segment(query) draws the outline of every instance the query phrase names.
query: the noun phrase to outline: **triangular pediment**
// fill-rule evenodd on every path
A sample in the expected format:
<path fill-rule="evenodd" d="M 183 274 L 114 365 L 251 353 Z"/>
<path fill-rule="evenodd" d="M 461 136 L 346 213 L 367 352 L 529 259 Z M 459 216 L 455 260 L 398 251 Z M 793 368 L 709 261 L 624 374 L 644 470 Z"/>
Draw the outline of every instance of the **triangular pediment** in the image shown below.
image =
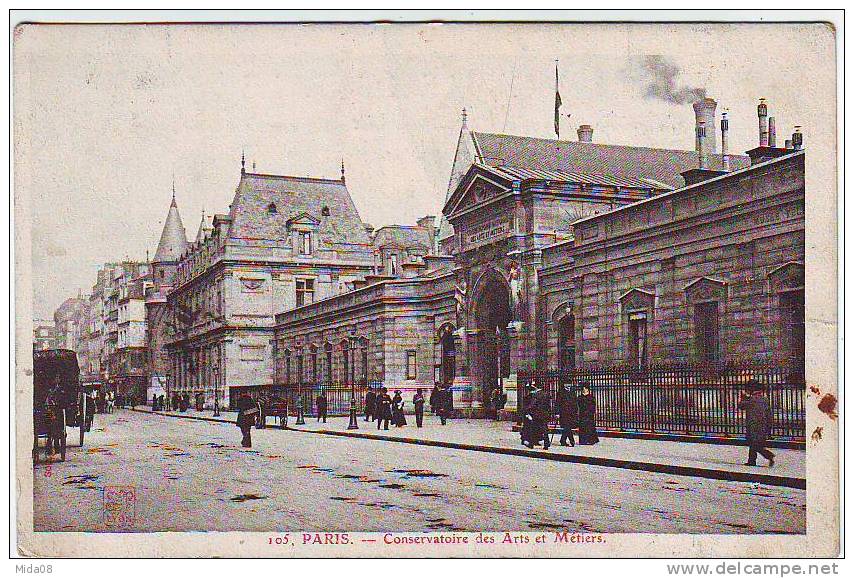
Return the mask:
<path fill-rule="evenodd" d="M 619 300 L 624 311 L 633 310 L 647 309 L 653 306 L 655 299 L 655 294 L 649 291 L 637 288 L 633 288 L 620 295 Z"/>
<path fill-rule="evenodd" d="M 301 225 L 316 226 L 320 224 L 320 221 L 307 213 L 303 212 L 287 220 L 287 225 Z"/>
<path fill-rule="evenodd" d="M 725 298 L 726 294 L 727 283 L 721 280 L 708 277 L 701 277 L 685 286 L 684 290 L 691 301 L 716 300 Z"/>
<path fill-rule="evenodd" d="M 492 200 L 499 197 L 512 190 L 512 183 L 501 177 L 489 171 L 487 167 L 474 164 L 469 170 L 461 181 L 443 209 L 443 214 L 450 217 L 462 211 L 473 207 L 487 204 Z"/>
<path fill-rule="evenodd" d="M 803 288 L 805 283 L 805 271 L 804 264 L 796 261 L 790 261 L 771 270 L 768 275 L 769 280 L 773 290 L 777 291 L 782 290 Z"/>

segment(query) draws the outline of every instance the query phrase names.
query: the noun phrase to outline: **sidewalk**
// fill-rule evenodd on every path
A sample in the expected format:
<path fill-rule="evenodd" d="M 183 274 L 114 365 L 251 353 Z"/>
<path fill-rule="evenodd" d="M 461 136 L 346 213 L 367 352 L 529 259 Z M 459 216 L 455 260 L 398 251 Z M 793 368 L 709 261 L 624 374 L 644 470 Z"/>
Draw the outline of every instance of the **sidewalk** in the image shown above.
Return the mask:
<path fill-rule="evenodd" d="M 747 447 L 684 442 L 603 437 L 598 444 L 591 446 L 561 447 L 558 443 L 560 436 L 556 433 L 549 451 L 538 448 L 531 450 L 521 445 L 518 433 L 511 431 L 512 423 L 487 420 L 452 419 L 443 427 L 436 416 L 426 415 L 424 427 L 419 429 L 414 426 L 414 416 L 407 416 L 408 425 L 401 428 L 391 426 L 389 430 L 376 430 L 376 422 L 367 422 L 360 416 L 357 430 L 347 430 L 348 417 L 330 417 L 327 424 L 317 423 L 316 418 L 306 418 L 304 426 L 294 426 L 295 418 L 289 418 L 288 425 L 290 430 L 317 434 L 374 439 L 392 442 L 415 444 L 529 457 L 559 461 L 736 481 L 754 482 L 804 489 L 806 451 L 775 448 L 776 459 L 774 468 L 745 466 Z M 162 415 L 232 423 L 236 420 L 236 412 L 222 412 L 220 417 L 214 418 L 211 411 L 199 412 L 190 410 L 185 413 L 171 412 L 157 412 Z M 277 429 L 276 420 L 268 418 L 268 428 Z M 151 412 L 148 407 L 141 411 Z M 761 457 L 760 464 L 766 464 Z"/>

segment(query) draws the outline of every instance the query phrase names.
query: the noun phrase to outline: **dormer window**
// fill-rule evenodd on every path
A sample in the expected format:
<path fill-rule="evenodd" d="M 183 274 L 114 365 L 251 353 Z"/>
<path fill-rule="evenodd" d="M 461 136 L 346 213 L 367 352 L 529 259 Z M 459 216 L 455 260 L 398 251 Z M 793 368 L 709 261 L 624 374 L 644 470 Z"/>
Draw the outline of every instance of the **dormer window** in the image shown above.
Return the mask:
<path fill-rule="evenodd" d="M 267 208 L 268 213 L 271 214 L 276 214 L 277 212 L 277 208 L 275 204 L 276 203 L 270 203 Z"/>

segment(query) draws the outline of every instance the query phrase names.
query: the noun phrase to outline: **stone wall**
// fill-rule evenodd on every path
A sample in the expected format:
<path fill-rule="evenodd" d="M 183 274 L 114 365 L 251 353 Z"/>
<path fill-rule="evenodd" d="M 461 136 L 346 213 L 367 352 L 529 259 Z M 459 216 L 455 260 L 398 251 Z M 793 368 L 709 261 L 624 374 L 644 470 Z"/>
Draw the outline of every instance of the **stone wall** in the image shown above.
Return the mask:
<path fill-rule="evenodd" d="M 645 311 L 648 317 L 649 363 L 692 363 L 700 361 L 696 345 L 693 306 L 699 299 L 719 302 L 721 361 L 778 361 L 787 355 L 779 345 L 781 333 L 779 293 L 803 285 L 804 241 L 804 167 L 802 154 L 757 166 L 576 223 L 574 243 L 556 245 L 545 250 L 542 276 L 544 308 L 547 324 L 559 307 L 569 307 L 576 318 L 577 365 L 589 367 L 628 363 L 628 312 Z M 544 342 L 551 366 L 556 364 L 556 334 L 553 326 Z M 573 264 L 567 267 L 570 252 Z"/>

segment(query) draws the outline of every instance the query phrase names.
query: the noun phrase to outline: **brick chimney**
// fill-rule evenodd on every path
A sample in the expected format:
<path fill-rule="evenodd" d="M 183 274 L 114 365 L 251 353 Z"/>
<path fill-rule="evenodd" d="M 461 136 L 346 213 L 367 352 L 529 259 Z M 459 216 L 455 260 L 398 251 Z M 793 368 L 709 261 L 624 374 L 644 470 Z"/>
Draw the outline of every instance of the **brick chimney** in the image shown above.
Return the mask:
<path fill-rule="evenodd" d="M 583 124 L 577 128 L 578 140 L 580 142 L 585 142 L 589 143 L 592 142 L 592 138 L 593 130 L 592 126 L 587 124 Z"/>
<path fill-rule="evenodd" d="M 769 143 L 768 118 L 768 112 L 767 105 L 764 98 L 760 98 L 759 103 L 757 107 L 757 111 L 759 123 L 759 147 L 767 147 Z"/>
<path fill-rule="evenodd" d="M 713 98 L 705 98 L 692 104 L 695 112 L 696 126 L 699 127 L 702 122 L 705 126 L 705 134 L 706 140 L 705 145 L 705 154 L 715 154 L 717 150 L 716 145 L 715 114 L 717 103 Z M 696 141 L 695 150 L 699 153 L 700 149 L 699 136 Z"/>

